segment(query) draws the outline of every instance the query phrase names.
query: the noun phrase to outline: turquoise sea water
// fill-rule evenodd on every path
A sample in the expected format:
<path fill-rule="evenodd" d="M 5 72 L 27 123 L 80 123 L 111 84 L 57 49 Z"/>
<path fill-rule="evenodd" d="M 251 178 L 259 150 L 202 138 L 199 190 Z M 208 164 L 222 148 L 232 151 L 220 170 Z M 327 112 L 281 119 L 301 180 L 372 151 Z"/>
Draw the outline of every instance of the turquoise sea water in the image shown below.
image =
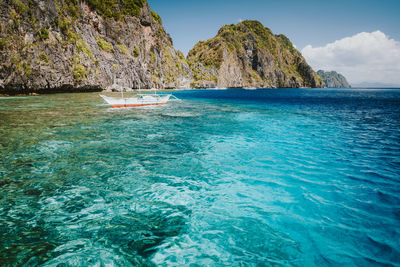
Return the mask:
<path fill-rule="evenodd" d="M 400 266 L 400 90 L 321 90 L 317 89 L 253 90 L 199 90 L 174 92 L 183 102 L 174 101 L 165 106 L 145 109 L 109 109 L 97 94 L 63 94 L 28 97 L 0 98 L 0 265 L 53 266 L 108 266 L 165 265 L 180 266 L 190 264 L 220 266 Z"/>

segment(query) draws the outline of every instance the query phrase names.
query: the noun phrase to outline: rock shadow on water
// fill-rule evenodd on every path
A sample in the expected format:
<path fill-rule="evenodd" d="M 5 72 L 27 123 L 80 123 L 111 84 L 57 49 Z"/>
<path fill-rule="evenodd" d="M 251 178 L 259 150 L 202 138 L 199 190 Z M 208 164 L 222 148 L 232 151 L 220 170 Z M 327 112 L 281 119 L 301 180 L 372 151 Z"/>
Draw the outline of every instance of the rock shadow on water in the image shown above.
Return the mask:
<path fill-rule="evenodd" d="M 165 214 L 161 213 L 148 216 L 144 214 L 134 214 L 114 217 L 105 228 L 100 231 L 98 235 L 100 238 L 101 242 L 110 247 L 118 247 L 121 253 L 132 262 L 136 262 L 136 258 L 148 259 L 151 255 L 157 251 L 157 247 L 166 239 L 171 237 L 178 236 L 184 229 L 185 225 L 185 221 L 183 217 L 172 214 Z"/>
<path fill-rule="evenodd" d="M 11 264 L 31 266 L 70 266 L 105 265 L 109 264 L 119 266 L 153 265 L 149 258 L 157 251 L 158 246 L 168 238 L 178 236 L 185 228 L 185 220 L 182 216 L 176 215 L 174 210 L 169 213 L 161 212 L 152 214 L 145 214 L 135 213 L 116 216 L 106 223 L 96 222 L 102 225 L 101 230 L 85 232 L 91 227 L 85 227 L 78 229 L 79 233 L 73 233 L 73 229 L 63 228 L 59 222 L 54 224 L 42 221 L 41 226 L 32 227 L 14 224 L 12 232 L 4 232 L 4 223 L 0 243 L 2 248 L 0 254 L 0 265 L 5 266 Z M 77 227 L 88 222 L 78 219 L 74 223 Z M 70 212 L 75 212 L 80 209 L 67 207 Z M 75 244 L 77 240 L 85 240 L 77 244 Z M 68 230 L 72 231 L 68 238 Z M 58 231 L 65 231 L 63 234 Z"/>
<path fill-rule="evenodd" d="M 0 266 L 36 266 L 50 259 L 51 257 L 51 252 L 57 245 L 57 243 L 52 241 L 51 233 L 41 226 L 32 227 L 29 225 L 21 225 L 19 221 L 13 221 L 12 218 L 6 218 L 7 222 L 0 220 Z M 11 230 L 10 224 L 12 224 L 12 228 Z M 8 227 L 8 230 L 4 229 Z"/>

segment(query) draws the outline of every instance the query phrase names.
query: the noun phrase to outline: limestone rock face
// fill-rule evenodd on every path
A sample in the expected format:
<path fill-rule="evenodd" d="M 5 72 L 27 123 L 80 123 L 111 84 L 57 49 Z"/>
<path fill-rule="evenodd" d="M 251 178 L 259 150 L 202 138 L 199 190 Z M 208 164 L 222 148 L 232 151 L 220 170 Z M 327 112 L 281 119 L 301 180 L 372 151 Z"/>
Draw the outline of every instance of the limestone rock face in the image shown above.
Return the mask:
<path fill-rule="evenodd" d="M 214 38 L 197 43 L 193 49 L 188 53 L 188 59 L 193 62 L 197 62 L 201 64 L 208 70 L 208 74 L 203 72 L 203 75 L 194 76 L 194 87 L 201 86 L 205 81 L 209 81 L 210 86 L 216 81 L 218 87 L 248 87 L 267 88 L 288 87 L 292 88 L 305 87 L 325 87 L 325 83 L 312 69 L 307 63 L 300 53 L 292 44 L 288 38 L 283 35 L 275 35 L 267 28 L 257 21 L 243 21 L 236 25 L 227 25 L 222 27 Z M 203 81 L 199 84 L 196 82 Z"/>
<path fill-rule="evenodd" d="M 335 71 L 326 71 L 320 70 L 316 73 L 325 81 L 327 87 L 332 88 L 351 88 L 350 84 L 349 84 L 344 76 L 340 74 Z"/>
<path fill-rule="evenodd" d="M 173 48 L 171 37 L 164 30 L 160 17 L 149 9 L 148 3 L 144 0 L 119 1 L 111 0 L 105 5 L 102 1 L 90 0 L 86 1 L 62 0 L 15 0 L 0 2 L 0 93 L 12 94 L 34 92 L 85 91 L 109 89 L 116 85 L 127 89 L 138 88 L 162 88 L 189 87 L 192 80 L 192 72 L 183 54 Z"/>
<path fill-rule="evenodd" d="M 245 21 L 235 25 L 229 25 L 222 27 L 215 38 L 200 42 L 191 50 L 187 58 L 180 52 L 174 49 L 172 40 L 163 27 L 160 16 L 151 10 L 146 0 L 129 0 L 125 1 L 113 0 L 104 1 L 94 0 L 81 1 L 73 0 L 0 0 L 0 94 L 13 94 L 114 90 L 118 88 L 126 90 L 141 88 L 199 88 L 222 87 L 323 87 L 324 83 L 286 37 L 282 35 L 274 36 L 270 30 L 257 21 Z"/>

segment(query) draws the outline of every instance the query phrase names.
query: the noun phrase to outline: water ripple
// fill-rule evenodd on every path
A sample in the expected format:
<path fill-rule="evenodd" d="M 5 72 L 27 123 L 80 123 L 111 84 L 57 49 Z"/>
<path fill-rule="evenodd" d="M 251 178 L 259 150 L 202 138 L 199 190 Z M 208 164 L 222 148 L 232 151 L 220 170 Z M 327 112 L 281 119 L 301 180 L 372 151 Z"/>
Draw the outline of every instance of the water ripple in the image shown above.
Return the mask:
<path fill-rule="evenodd" d="M 51 266 L 127 266 L 176 265 L 326 266 L 339 265 L 362 266 L 398 266 L 400 262 L 400 186 L 400 132 L 398 128 L 400 117 L 400 91 L 314 90 L 255 90 L 191 91 L 173 92 L 184 102 L 172 102 L 165 106 L 148 109 L 110 109 L 103 105 L 97 94 L 66 94 L 32 97 L 1 99 L 0 119 L 0 265 Z"/>

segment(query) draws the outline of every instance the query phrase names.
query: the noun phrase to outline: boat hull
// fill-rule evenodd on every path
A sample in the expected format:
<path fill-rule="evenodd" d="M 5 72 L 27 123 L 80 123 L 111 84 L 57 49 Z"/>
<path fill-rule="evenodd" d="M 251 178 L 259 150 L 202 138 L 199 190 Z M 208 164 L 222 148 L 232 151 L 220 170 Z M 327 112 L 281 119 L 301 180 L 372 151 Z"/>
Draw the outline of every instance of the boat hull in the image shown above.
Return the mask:
<path fill-rule="evenodd" d="M 129 104 L 125 104 L 111 105 L 112 108 L 116 108 L 131 107 L 142 107 L 146 106 L 159 105 L 164 105 L 167 103 L 156 103 L 152 104 L 131 104 L 133 105 Z"/>
<path fill-rule="evenodd" d="M 135 97 L 129 98 L 116 98 L 108 97 L 103 95 L 99 95 L 113 108 L 135 107 L 155 106 L 158 105 L 163 105 L 167 103 L 171 96 L 172 95 L 139 95 Z"/>

